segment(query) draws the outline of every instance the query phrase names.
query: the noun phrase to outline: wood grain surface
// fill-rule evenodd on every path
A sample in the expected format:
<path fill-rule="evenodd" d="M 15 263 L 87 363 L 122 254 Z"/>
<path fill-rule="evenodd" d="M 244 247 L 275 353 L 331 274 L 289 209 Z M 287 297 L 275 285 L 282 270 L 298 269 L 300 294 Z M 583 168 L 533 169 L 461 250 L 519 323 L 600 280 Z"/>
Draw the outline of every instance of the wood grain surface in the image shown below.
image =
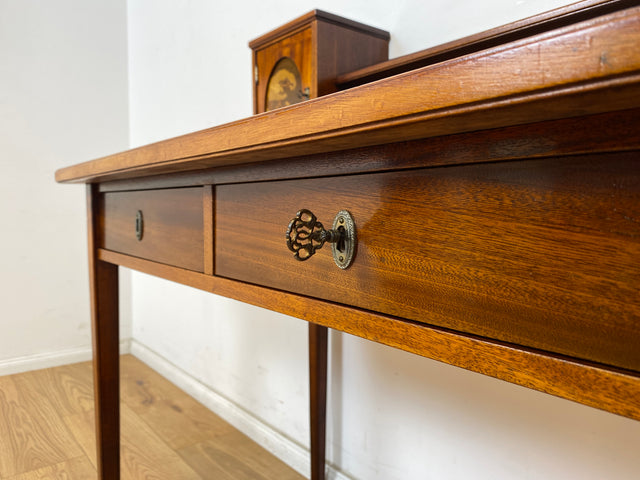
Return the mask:
<path fill-rule="evenodd" d="M 379 63 L 388 59 L 389 33 L 374 29 L 369 30 L 348 28 L 338 23 L 319 20 L 315 26 L 317 69 L 317 88 L 318 96 L 326 95 L 338 91 L 336 78 L 344 73 L 367 66 Z"/>
<path fill-rule="evenodd" d="M 207 185 L 203 187 L 203 263 L 203 273 L 211 275 L 214 273 L 214 240 L 215 236 L 214 213 L 214 206 L 213 185 Z"/>
<path fill-rule="evenodd" d="M 46 396 L 41 395 L 34 383 L 17 382 L 13 376 L 0 377 L 0 453 L 0 478 L 7 478 L 44 467 L 65 462 L 82 455 L 82 450 L 65 427 L 63 420 L 59 417 L 55 408 Z"/>
<path fill-rule="evenodd" d="M 509 344 L 458 333 L 414 322 L 403 321 L 389 316 L 312 298 L 168 266 L 100 249 L 99 256 L 101 260 L 150 274 L 162 278 L 299 318 L 419 355 L 500 379 L 634 419 L 640 420 L 640 374 L 631 372 Z"/>
<path fill-rule="evenodd" d="M 315 9 L 274 29 L 249 42 L 249 47 L 255 50 L 276 42 L 283 37 L 303 28 L 315 20 L 327 23 L 332 23 L 356 31 L 388 40 L 390 36 L 388 32 L 377 28 L 318 9 Z"/>
<path fill-rule="evenodd" d="M 82 456 L 73 459 L 44 467 L 22 474 L 11 477 L 6 477 L 6 480 L 58 480 L 91 479 L 95 478 L 95 469 L 86 456 Z"/>
<path fill-rule="evenodd" d="M 325 473 L 326 429 L 327 394 L 327 363 L 328 341 L 328 331 L 327 327 L 313 323 L 309 323 L 308 328 L 309 374 L 310 425 L 311 465 L 311 480 L 325 480 Z"/>
<path fill-rule="evenodd" d="M 198 187 L 157 191 L 108 193 L 100 196 L 99 234 L 98 245 L 100 247 L 202 272 L 204 268 L 204 234 L 203 189 Z M 135 229 L 136 215 L 139 210 L 143 213 L 143 233 L 141 241 L 137 239 Z"/>
<path fill-rule="evenodd" d="M 336 81 L 340 90 L 350 88 L 377 80 L 479 51 L 562 27 L 580 21 L 585 21 L 609 13 L 637 6 L 637 0 L 583 0 L 526 18 L 512 23 L 475 34 L 440 45 L 382 62 L 357 70 L 339 76 Z"/>
<path fill-rule="evenodd" d="M 104 192 L 184 187 L 194 185 L 205 185 L 344 175 L 361 173 L 463 164 L 485 163 L 527 158 L 542 158 L 558 156 L 619 151 L 640 150 L 640 108 L 517 126 L 427 139 L 409 142 L 399 142 L 383 145 L 308 156 L 301 155 L 283 160 L 232 166 L 188 172 L 112 181 L 99 184 L 99 191 Z"/>
<path fill-rule="evenodd" d="M 302 85 L 298 86 L 302 92 L 306 88 L 310 88 L 310 93 L 313 99 L 318 96 L 317 84 L 315 80 L 316 64 L 311 25 L 307 26 L 285 38 L 276 43 L 270 44 L 254 52 L 254 64 L 258 72 L 258 81 L 254 88 L 254 113 L 263 113 L 266 108 L 266 96 L 269 79 L 278 61 L 284 57 L 290 58 L 296 65 L 300 71 Z"/>
<path fill-rule="evenodd" d="M 120 438 L 119 357 L 119 274 L 117 266 L 100 260 L 98 254 L 100 231 L 99 195 L 97 185 L 88 184 L 86 188 L 88 227 L 88 243 L 93 361 L 93 375 L 95 414 L 96 455 L 95 460 L 99 480 L 120 480 Z"/>
<path fill-rule="evenodd" d="M 218 186 L 216 192 L 216 275 L 354 306 L 503 341 L 640 371 L 640 221 L 640 169 L 635 152 L 629 153 L 466 166 L 330 178 Z M 356 220 L 358 239 L 357 253 L 353 265 L 343 272 L 334 265 L 329 244 L 306 262 L 297 262 L 285 244 L 284 233 L 289 222 L 300 208 L 311 209 L 329 229 L 338 210 L 348 210 Z"/>
<path fill-rule="evenodd" d="M 640 42 L 640 7 L 614 13 L 366 85 L 242 120 L 62 169 L 55 173 L 59 182 L 77 182 L 133 177 L 279 159 L 452 134 L 640 107 L 640 58 L 637 47 Z"/>
<path fill-rule="evenodd" d="M 266 96 L 269 79 L 277 63 L 285 57 L 291 59 L 298 68 L 301 75 L 301 85 L 297 87 L 301 92 L 308 88 L 310 98 L 317 98 L 337 91 L 336 77 L 347 72 L 384 61 L 388 59 L 388 45 L 390 36 L 388 32 L 319 10 L 314 10 L 250 42 L 249 46 L 253 51 L 253 65 L 257 72 L 257 80 L 253 88 L 254 114 L 267 111 Z"/>
<path fill-rule="evenodd" d="M 122 357 L 122 458 L 121 477 L 125 480 L 211 480 L 266 479 L 299 480 L 304 478 L 130 354 Z M 96 461 L 92 371 L 91 361 L 64 366 L 0 377 L 0 480 L 87 480 L 96 478 Z"/>

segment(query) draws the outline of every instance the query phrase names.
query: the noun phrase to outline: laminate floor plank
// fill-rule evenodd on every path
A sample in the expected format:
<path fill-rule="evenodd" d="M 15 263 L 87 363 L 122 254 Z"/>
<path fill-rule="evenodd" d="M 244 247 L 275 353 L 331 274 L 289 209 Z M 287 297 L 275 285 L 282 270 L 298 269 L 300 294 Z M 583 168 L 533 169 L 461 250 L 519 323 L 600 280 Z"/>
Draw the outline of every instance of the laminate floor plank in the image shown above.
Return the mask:
<path fill-rule="evenodd" d="M 234 431 L 226 435 L 219 436 L 201 443 L 189 446 L 178 451 L 182 456 L 203 478 L 221 480 L 302 480 L 306 477 L 301 475 L 283 462 L 278 461 L 274 462 L 272 456 L 261 447 L 239 431 Z"/>
<path fill-rule="evenodd" d="M 94 409 L 92 372 L 84 363 L 79 363 L 28 372 L 16 376 L 15 380 L 18 384 L 18 388 L 26 387 L 33 388 L 41 394 L 46 396 L 55 409 L 64 416 Z"/>
<path fill-rule="evenodd" d="M 121 412 L 122 437 L 121 444 L 121 472 L 122 480 L 170 480 L 174 479 L 197 480 L 202 479 L 180 456 L 163 441 L 147 423 L 125 405 L 121 405 Z M 91 464 L 96 467 L 94 415 L 92 411 L 65 417 L 65 421 L 76 438 L 82 445 Z M 173 428 L 180 428 L 175 424 Z"/>
<path fill-rule="evenodd" d="M 57 411 L 46 395 L 29 382 L 23 382 L 19 375 L 0 377 L 0 478 L 11 477 L 78 457 L 84 453 L 71 434 Z"/>
<path fill-rule="evenodd" d="M 5 480 L 85 480 L 94 479 L 98 476 L 94 467 L 86 456 L 82 456 L 77 458 L 49 466 L 8 478 Z"/>
<path fill-rule="evenodd" d="M 125 356 L 122 361 L 123 365 L 121 382 L 122 402 L 144 419 L 164 441 L 174 449 L 178 449 L 220 435 L 228 434 L 234 430 L 232 426 L 215 415 L 208 409 L 133 356 Z M 175 427 L 180 424 L 180 428 Z"/>
<path fill-rule="evenodd" d="M 200 476 L 172 449 L 168 446 L 142 418 L 125 405 L 121 405 L 122 426 L 121 457 L 122 464 L 121 471 L 123 480 L 132 479 L 161 479 L 171 480 L 176 479 L 193 480 L 200 480 Z M 174 427 L 179 429 L 179 423 Z"/>
<path fill-rule="evenodd" d="M 121 356 L 121 374 L 122 480 L 303 480 L 302 476 L 218 417 L 201 404 L 131 355 Z M 96 479 L 95 426 L 91 361 L 9 376 L 0 377 L 0 480 L 91 480 Z"/>
<path fill-rule="evenodd" d="M 63 419 L 67 427 L 83 450 L 90 463 L 97 469 L 97 457 L 95 431 L 95 422 L 94 409 L 89 411 L 67 416 Z"/>

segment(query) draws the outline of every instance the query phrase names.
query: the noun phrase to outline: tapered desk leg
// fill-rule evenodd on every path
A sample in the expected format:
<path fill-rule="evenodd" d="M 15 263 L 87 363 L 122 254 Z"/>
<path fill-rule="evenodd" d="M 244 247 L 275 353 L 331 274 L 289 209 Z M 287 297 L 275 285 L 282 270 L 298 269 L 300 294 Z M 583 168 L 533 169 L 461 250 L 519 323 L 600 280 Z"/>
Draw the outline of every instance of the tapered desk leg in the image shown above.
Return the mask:
<path fill-rule="evenodd" d="M 97 224 L 96 205 L 97 191 L 90 184 L 87 188 L 89 229 L 89 259 L 93 347 L 94 383 L 98 474 L 100 480 L 120 480 L 120 426 L 119 391 L 119 326 L 118 303 L 118 266 L 98 260 L 95 240 Z"/>
<path fill-rule="evenodd" d="M 309 323 L 309 342 L 310 408 L 311 480 L 324 480 L 325 476 L 326 397 L 327 393 L 327 327 Z"/>

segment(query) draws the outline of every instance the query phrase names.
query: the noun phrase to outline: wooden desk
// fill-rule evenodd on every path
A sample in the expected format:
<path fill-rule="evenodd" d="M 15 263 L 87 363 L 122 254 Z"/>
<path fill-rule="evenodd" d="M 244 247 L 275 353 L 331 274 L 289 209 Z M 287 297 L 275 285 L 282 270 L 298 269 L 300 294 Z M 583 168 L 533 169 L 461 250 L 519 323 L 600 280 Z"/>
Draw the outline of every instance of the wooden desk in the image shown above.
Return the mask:
<path fill-rule="evenodd" d="M 55 174 L 58 181 L 87 183 L 99 470 L 102 479 L 119 479 L 118 334 L 118 264 L 309 321 L 310 330 L 312 479 L 323 479 L 327 327 L 632 418 L 640 417 L 640 6 L 598 17 L 279 110 L 62 169 Z M 356 222 L 357 244 L 353 265 L 343 270 L 335 265 L 328 245 L 304 263 L 295 261 L 283 237 L 289 221 L 301 207 L 311 209 L 328 229 L 339 210 L 348 210 Z"/>

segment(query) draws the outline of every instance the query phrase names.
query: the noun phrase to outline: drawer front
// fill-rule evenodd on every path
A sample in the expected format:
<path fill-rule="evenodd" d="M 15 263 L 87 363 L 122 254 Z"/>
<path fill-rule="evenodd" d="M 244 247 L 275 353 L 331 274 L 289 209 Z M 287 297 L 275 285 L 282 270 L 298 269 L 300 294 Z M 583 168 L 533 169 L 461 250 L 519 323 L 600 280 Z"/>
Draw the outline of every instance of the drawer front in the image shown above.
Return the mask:
<path fill-rule="evenodd" d="M 337 302 L 494 339 L 640 371 L 640 163 L 635 152 L 594 157 L 559 158 L 339 177 L 218 186 L 216 193 L 216 271 L 218 275 Z M 305 262 L 296 261 L 284 242 L 287 224 L 300 208 L 309 208 L 328 229 L 339 210 L 348 209 L 356 222 L 358 241 L 354 263 L 344 271 L 336 267 L 328 244 Z"/>
<path fill-rule="evenodd" d="M 186 269 L 202 272 L 204 263 L 203 216 L 203 189 L 200 187 L 172 189 L 106 193 L 101 196 L 99 244 L 102 248 Z M 140 222 L 138 211 L 141 212 L 142 234 L 139 240 L 136 230 L 136 222 Z"/>

